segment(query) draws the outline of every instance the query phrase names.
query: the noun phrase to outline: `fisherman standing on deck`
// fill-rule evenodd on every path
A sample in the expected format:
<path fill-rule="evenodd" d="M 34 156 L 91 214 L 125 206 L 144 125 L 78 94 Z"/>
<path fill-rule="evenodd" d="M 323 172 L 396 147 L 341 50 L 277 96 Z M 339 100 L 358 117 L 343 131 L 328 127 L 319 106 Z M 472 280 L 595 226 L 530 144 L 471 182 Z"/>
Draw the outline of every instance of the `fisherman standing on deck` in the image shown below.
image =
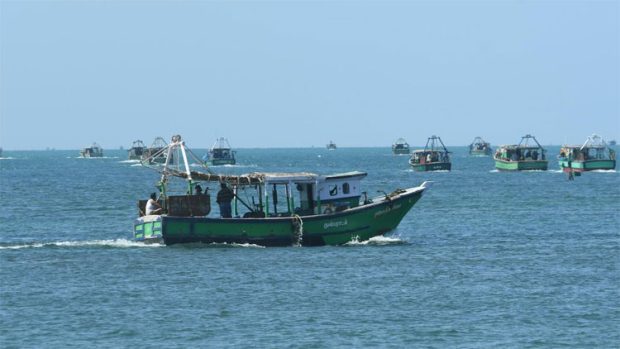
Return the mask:
<path fill-rule="evenodd" d="M 217 194 L 216 202 L 219 204 L 221 218 L 232 218 L 231 206 L 231 202 L 235 194 L 229 189 L 225 183 L 221 183 L 221 188 Z"/>

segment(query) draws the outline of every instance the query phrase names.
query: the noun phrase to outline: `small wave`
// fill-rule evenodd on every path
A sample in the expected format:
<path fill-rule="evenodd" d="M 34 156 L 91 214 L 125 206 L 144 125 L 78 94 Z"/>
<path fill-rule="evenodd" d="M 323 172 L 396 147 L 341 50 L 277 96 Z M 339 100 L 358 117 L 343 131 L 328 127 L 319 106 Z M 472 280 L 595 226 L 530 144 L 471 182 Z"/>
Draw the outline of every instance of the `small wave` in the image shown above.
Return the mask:
<path fill-rule="evenodd" d="M 618 173 L 615 169 L 613 170 L 608 170 L 598 169 L 600 170 L 595 170 L 589 171 L 587 172 L 596 173 Z"/>
<path fill-rule="evenodd" d="M 359 241 L 359 237 L 355 237 L 349 242 L 344 245 L 349 246 L 366 246 L 364 245 L 379 246 L 401 244 L 407 243 L 398 237 L 390 237 L 379 235 L 364 241 Z"/>
<path fill-rule="evenodd" d="M 0 157 L 0 160 L 11 160 L 16 158 L 10 157 Z"/>
<path fill-rule="evenodd" d="M 170 247 L 177 248 L 265 248 L 265 246 L 255 244 L 247 243 L 239 244 L 241 243 L 225 243 L 227 242 L 219 243 L 209 243 L 207 244 L 199 242 L 194 242 L 196 243 L 191 243 L 177 244 Z"/>
<path fill-rule="evenodd" d="M 92 246 L 97 247 L 110 247 L 121 248 L 144 247 L 159 247 L 164 246 L 159 244 L 147 244 L 125 239 L 117 239 L 113 240 L 99 240 L 77 241 L 40 242 L 36 242 L 23 244 L 7 245 L 0 246 L 0 250 L 5 249 L 19 249 L 34 248 L 57 247 L 88 247 Z"/>
<path fill-rule="evenodd" d="M 116 156 L 108 157 L 109 156 L 97 157 L 85 157 L 77 156 L 75 157 L 68 157 L 66 158 L 83 159 L 91 160 L 106 159 L 117 159 L 120 157 Z"/>
<path fill-rule="evenodd" d="M 118 162 L 121 163 L 130 163 L 134 164 L 136 163 L 140 164 L 142 162 L 139 160 L 134 159 L 132 160 L 122 160 Z"/>

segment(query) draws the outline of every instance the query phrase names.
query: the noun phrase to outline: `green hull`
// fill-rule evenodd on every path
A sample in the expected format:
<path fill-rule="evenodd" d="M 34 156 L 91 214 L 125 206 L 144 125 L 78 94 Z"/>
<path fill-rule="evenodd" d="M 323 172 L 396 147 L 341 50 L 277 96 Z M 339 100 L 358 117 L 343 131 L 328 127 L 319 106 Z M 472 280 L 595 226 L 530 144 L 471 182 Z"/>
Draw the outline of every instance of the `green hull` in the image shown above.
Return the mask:
<path fill-rule="evenodd" d="M 436 163 L 416 164 L 411 164 L 412 168 L 416 171 L 424 172 L 427 171 L 450 171 L 451 169 L 451 163 L 449 162 L 434 162 Z"/>
<path fill-rule="evenodd" d="M 535 170 L 546 171 L 548 167 L 548 160 L 535 160 L 513 161 L 507 161 L 495 159 L 495 166 L 498 170 L 507 171 L 526 171 Z"/>
<path fill-rule="evenodd" d="M 227 218 L 152 216 L 139 217 L 134 223 L 134 238 L 139 241 L 155 241 L 162 240 L 167 245 L 182 243 L 248 243 L 266 246 L 288 246 L 295 245 L 312 246 L 344 244 L 353 240 L 363 241 L 395 229 L 405 215 L 422 196 L 425 187 L 418 187 L 409 189 L 388 199 L 381 198 L 372 203 L 330 214 L 296 217 L 238 218 Z"/>
<path fill-rule="evenodd" d="M 571 169 L 576 172 L 582 172 L 596 170 L 614 170 L 616 166 L 616 160 L 595 160 L 577 161 L 559 160 L 559 165 L 564 171 L 568 171 Z"/>
<path fill-rule="evenodd" d="M 471 156 L 490 156 L 491 154 L 491 150 L 489 149 L 487 150 L 471 150 L 470 153 Z"/>
<path fill-rule="evenodd" d="M 408 155 L 410 154 L 410 150 L 408 149 L 393 149 L 393 154 L 398 155 Z"/>
<path fill-rule="evenodd" d="M 208 163 L 212 166 L 231 165 L 237 164 L 235 159 L 213 159 L 208 161 Z"/>

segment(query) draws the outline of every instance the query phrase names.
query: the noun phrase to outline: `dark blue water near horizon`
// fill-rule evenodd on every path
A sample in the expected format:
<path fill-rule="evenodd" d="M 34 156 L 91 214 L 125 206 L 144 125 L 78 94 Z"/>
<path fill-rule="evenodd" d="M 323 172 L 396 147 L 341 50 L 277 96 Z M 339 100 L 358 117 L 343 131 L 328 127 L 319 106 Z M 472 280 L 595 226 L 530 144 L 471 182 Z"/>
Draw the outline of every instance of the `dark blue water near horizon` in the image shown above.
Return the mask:
<path fill-rule="evenodd" d="M 357 170 L 369 172 L 363 184 L 369 194 L 417 185 L 427 180 L 435 182 L 393 233 L 367 242 L 353 242 L 345 246 L 264 248 L 252 245 L 202 245 L 150 246 L 131 242 L 132 222 L 136 215 L 136 199 L 147 198 L 159 176 L 156 172 L 126 160 L 126 150 L 105 150 L 105 159 L 78 159 L 78 151 L 4 151 L 0 169 L 0 348 L 136 347 L 272 347 L 307 348 L 358 347 L 485 348 L 620 348 L 620 173 L 615 171 L 587 173 L 569 182 L 552 159 L 549 171 L 517 173 L 496 172 L 491 157 L 469 158 L 466 147 L 450 147 L 454 151 L 452 172 L 418 173 L 410 169 L 407 156 L 393 156 L 388 148 L 341 148 L 334 151 L 318 148 L 288 149 L 239 149 L 237 166 L 213 168 L 218 172 L 243 173 L 258 171 L 308 171 L 325 174 Z M 559 147 L 549 147 L 549 154 L 557 154 Z"/>

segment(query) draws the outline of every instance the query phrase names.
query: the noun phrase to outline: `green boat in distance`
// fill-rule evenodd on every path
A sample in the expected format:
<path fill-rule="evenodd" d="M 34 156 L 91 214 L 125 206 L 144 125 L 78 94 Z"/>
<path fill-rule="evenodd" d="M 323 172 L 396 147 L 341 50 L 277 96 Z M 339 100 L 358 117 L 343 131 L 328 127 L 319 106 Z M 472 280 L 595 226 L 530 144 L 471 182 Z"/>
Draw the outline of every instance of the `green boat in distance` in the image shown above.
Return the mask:
<path fill-rule="evenodd" d="M 89 147 L 83 148 L 80 152 L 80 156 L 83 158 L 98 158 L 103 157 L 103 149 L 95 142 Z"/>
<path fill-rule="evenodd" d="M 539 143 L 534 136 L 528 134 L 523 136 L 519 144 L 515 145 L 503 145 L 498 148 L 494 154 L 495 168 L 501 171 L 534 171 L 532 170 L 546 171 L 548 167 L 548 161 L 546 158 L 546 151 Z"/>
<path fill-rule="evenodd" d="M 490 156 L 492 152 L 492 149 L 489 143 L 483 140 L 481 137 L 477 136 L 472 142 L 469 146 L 469 152 L 470 156 Z"/>
<path fill-rule="evenodd" d="M 565 172 L 583 172 L 595 170 L 614 170 L 616 166 L 616 155 L 614 149 L 611 149 L 600 136 L 594 134 L 588 138 L 583 145 L 572 146 L 566 145 L 562 146 L 558 159 L 560 167 Z"/>
<path fill-rule="evenodd" d="M 396 190 L 371 199 L 361 190 L 360 183 L 367 173 L 357 171 L 332 175 L 320 175 L 308 172 L 292 173 L 263 173 L 257 172 L 239 176 L 215 174 L 205 167 L 207 172 L 191 171 L 187 158 L 194 153 L 187 149 L 179 136 L 174 136 L 169 148 L 184 162 L 175 169 L 173 163 L 166 163 L 163 169 L 157 169 L 163 174 L 159 183 L 160 201 L 165 213 L 158 215 L 144 215 L 146 200 L 139 201 L 140 215 L 134 222 L 134 240 L 146 242 L 162 242 L 168 245 L 183 243 L 221 243 L 254 244 L 264 246 L 305 246 L 338 245 L 354 241 L 364 241 L 395 229 L 403 218 L 421 197 L 427 186 L 427 181 L 417 187 Z M 209 190 L 195 195 L 195 187 L 200 183 L 225 183 L 232 189 L 234 196 L 232 203 L 232 218 L 211 217 Z M 187 192 L 183 195 L 168 195 L 172 177 L 185 179 Z M 248 199 L 248 191 L 257 194 Z"/>
<path fill-rule="evenodd" d="M 404 138 L 398 138 L 392 146 L 392 150 L 393 154 L 398 155 L 409 155 L 410 153 L 410 149 L 409 145 Z"/>
<path fill-rule="evenodd" d="M 228 165 L 232 165 L 236 164 L 235 153 L 237 152 L 232 150 L 230 144 L 226 138 L 220 137 L 222 138 L 218 138 L 208 152 L 208 153 L 203 156 L 203 160 L 209 165 L 214 166 Z"/>
<path fill-rule="evenodd" d="M 433 135 L 427 139 L 427 142 L 423 150 L 415 150 L 411 155 L 409 162 L 412 167 L 415 171 L 451 171 L 451 164 L 449 152 L 443 143 L 440 137 Z"/>
<path fill-rule="evenodd" d="M 137 140 L 132 143 L 132 147 L 128 150 L 128 159 L 131 160 L 141 160 L 145 151 L 146 147 L 142 141 L 141 140 Z"/>
<path fill-rule="evenodd" d="M 168 146 L 167 142 L 161 137 L 156 137 L 150 147 L 144 149 L 142 155 L 141 162 L 151 164 L 162 164 L 166 163 L 168 152 L 167 154 Z"/>

